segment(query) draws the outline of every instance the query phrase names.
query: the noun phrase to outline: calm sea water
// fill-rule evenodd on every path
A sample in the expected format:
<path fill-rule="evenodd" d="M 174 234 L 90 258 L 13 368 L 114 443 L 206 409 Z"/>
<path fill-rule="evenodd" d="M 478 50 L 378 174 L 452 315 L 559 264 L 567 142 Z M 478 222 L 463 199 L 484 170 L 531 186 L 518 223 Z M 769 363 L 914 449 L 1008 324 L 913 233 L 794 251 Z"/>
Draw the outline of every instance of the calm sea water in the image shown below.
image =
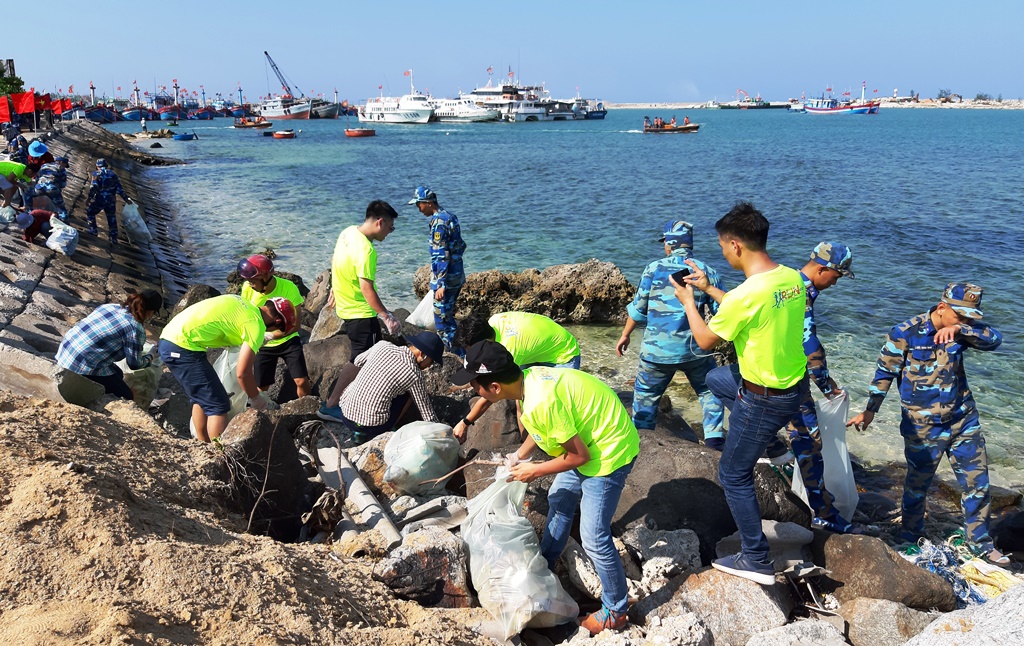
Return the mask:
<path fill-rule="evenodd" d="M 664 221 L 680 218 L 695 223 L 696 255 L 716 265 L 731 286 L 742 280 L 721 258 L 712 224 L 739 199 L 752 200 L 771 220 L 770 250 L 776 260 L 800 268 L 817 242 L 839 240 L 854 248 L 856 280 L 842 280 L 818 299 L 819 328 L 837 381 L 851 391 L 853 408 L 861 410 L 883 336 L 891 326 L 933 306 L 947 282 L 968 279 L 983 286 L 985 319 L 1004 333 L 1004 345 L 995 353 L 974 353 L 968 360 L 968 375 L 980 407 L 995 483 L 1024 486 L 1024 405 L 1016 385 L 1024 372 L 1024 324 L 1014 303 L 1024 286 L 1022 216 L 1024 200 L 1024 111 L 884 109 L 876 116 L 819 117 L 775 111 L 746 112 L 697 110 L 685 114 L 702 126 L 698 135 L 643 135 L 639 130 L 646 111 L 613 110 L 604 121 L 515 124 L 377 126 L 376 138 L 345 139 L 346 120 L 288 123 L 302 132 L 296 140 L 275 140 L 230 127 L 230 119 L 181 124 L 201 137 L 192 143 L 163 140 L 164 153 L 187 160 L 188 165 L 146 170 L 178 208 L 197 259 L 198 278 L 217 285 L 242 256 L 269 246 L 278 252 L 277 266 L 311 280 L 327 266 L 339 231 L 360 221 L 369 200 L 389 200 L 400 213 L 397 231 L 379 246 L 379 288 L 387 307 L 413 307 L 412 272 L 428 261 L 426 219 L 406 203 L 419 183 L 437 191 L 441 204 L 458 215 L 468 244 L 465 261 L 468 272 L 496 268 L 514 270 L 596 258 L 616 263 L 635 284 L 645 264 L 663 253 L 657 239 Z M 898 398 L 892 394 L 868 433 L 850 436 L 851 450 L 864 461 L 902 461 Z M 620 386 L 635 375 L 636 350 L 618 360 L 612 348 L 618 329 L 576 328 L 584 348 L 584 364 Z M 138 130 L 136 123 L 110 126 L 120 132 Z"/>

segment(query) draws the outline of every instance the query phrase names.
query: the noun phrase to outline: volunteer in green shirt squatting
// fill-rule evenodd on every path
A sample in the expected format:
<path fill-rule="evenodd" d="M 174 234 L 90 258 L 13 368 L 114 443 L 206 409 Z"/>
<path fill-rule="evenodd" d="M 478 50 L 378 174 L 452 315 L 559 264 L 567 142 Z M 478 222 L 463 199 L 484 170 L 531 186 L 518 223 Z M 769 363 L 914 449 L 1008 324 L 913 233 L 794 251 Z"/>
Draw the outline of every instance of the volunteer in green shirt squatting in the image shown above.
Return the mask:
<path fill-rule="evenodd" d="M 602 609 L 586 618 L 581 625 L 594 635 L 606 629 L 620 630 L 627 625 L 627 590 L 624 570 L 612 538 L 611 522 L 627 477 L 639 451 L 639 436 L 629 414 L 613 390 L 595 377 L 574 369 L 539 367 L 520 369 L 507 349 L 496 341 L 482 341 L 468 348 L 465 367 L 451 378 L 455 385 L 470 385 L 480 397 L 491 403 L 513 399 L 521 404 L 520 424 L 528 434 L 519 450 L 508 455 L 512 479 L 528 483 L 542 476 L 557 474 L 548 494 L 549 508 L 541 551 L 552 570 L 567 542 L 577 506 L 581 508 L 580 529 L 583 547 L 595 566 L 602 584 Z M 529 459 L 535 447 L 553 457 L 547 461 L 533 462 Z"/>
<path fill-rule="evenodd" d="M 285 298 L 271 298 L 261 307 L 257 307 L 234 295 L 224 295 L 200 301 L 187 308 L 169 321 L 162 332 L 158 348 L 161 359 L 181 385 L 192 402 L 192 420 L 198 440 L 207 442 L 222 435 L 227 423 L 226 413 L 231 409 L 229 396 L 206 355 L 207 349 L 241 346 L 236 373 L 239 385 L 249 398 L 249 405 L 262 411 L 276 406 L 269 396 L 258 389 L 253 372 L 255 357 L 262 346 L 267 331 L 295 329 L 298 320 L 294 306 Z"/>
<path fill-rule="evenodd" d="M 276 297 L 285 298 L 294 305 L 296 326 L 294 330 L 277 330 L 269 334 L 262 350 L 256 357 L 254 367 L 254 376 L 260 391 L 267 391 L 274 382 L 278 360 L 283 359 L 286 365 L 285 378 L 293 379 L 296 389 L 296 395 L 299 399 L 312 393 L 302 346 L 298 332 L 298 326 L 301 321 L 303 298 L 294 282 L 273 275 L 274 267 L 269 257 L 257 254 L 239 262 L 238 267 L 239 275 L 246 280 L 241 289 L 241 295 L 244 300 L 258 307 L 263 306 L 267 300 Z"/>
<path fill-rule="evenodd" d="M 581 365 L 580 350 L 577 340 L 563 327 L 548 317 L 534 313 L 513 311 L 495 314 L 489 319 L 474 314 L 460 321 L 458 331 L 458 345 L 464 349 L 484 340 L 495 341 L 504 346 L 512 356 L 515 363 L 523 369 L 536 366 L 579 369 Z M 465 440 L 467 431 L 489 408 L 491 403 L 481 397 L 466 416 L 456 424 L 453 430 L 455 436 L 462 444 Z"/>

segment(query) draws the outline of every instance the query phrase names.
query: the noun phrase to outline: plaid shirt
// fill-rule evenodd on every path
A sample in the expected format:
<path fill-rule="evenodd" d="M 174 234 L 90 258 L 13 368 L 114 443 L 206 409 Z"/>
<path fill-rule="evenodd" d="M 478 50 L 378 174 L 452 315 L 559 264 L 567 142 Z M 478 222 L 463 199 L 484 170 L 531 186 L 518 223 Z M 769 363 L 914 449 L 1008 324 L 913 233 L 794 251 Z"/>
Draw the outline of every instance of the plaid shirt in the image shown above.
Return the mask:
<path fill-rule="evenodd" d="M 115 374 L 114 362 L 125 359 L 129 368 L 135 370 L 149 366 L 152 360 L 150 356 L 142 353 L 145 340 L 145 329 L 125 307 L 115 304 L 103 304 L 65 334 L 57 351 L 56 360 L 61 367 L 81 375 L 108 376 Z"/>
<path fill-rule="evenodd" d="M 343 413 L 346 418 L 362 426 L 378 426 L 387 423 L 392 402 L 406 392 L 410 392 L 424 420 L 432 422 L 437 422 L 427 391 L 423 371 L 419 369 L 409 348 L 397 346 L 387 341 L 381 341 L 355 358 L 354 364 L 362 369 L 352 383 L 344 392 L 340 405 Z"/>

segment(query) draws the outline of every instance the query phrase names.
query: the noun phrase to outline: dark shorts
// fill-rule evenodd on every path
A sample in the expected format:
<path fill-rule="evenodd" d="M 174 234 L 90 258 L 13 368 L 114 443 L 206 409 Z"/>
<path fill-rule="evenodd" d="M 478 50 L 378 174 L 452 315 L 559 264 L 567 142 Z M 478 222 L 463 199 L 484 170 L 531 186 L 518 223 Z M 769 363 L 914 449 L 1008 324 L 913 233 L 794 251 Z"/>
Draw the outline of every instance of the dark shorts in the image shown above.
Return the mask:
<path fill-rule="evenodd" d="M 342 419 L 345 426 L 355 433 L 361 433 L 368 439 L 392 430 L 400 417 L 411 397 L 409 393 L 405 393 L 395 398 L 392 402 L 389 411 L 389 419 L 385 424 L 377 426 L 363 426 L 349 419 L 342 413 Z"/>
<path fill-rule="evenodd" d="M 254 366 L 254 373 L 257 384 L 261 389 L 273 385 L 278 361 L 280 359 L 284 360 L 288 373 L 292 379 L 309 377 L 301 342 L 299 337 L 293 337 L 281 345 L 271 347 L 263 346 L 256 356 Z"/>
<path fill-rule="evenodd" d="M 91 380 L 103 386 L 106 394 L 114 395 L 123 399 L 134 400 L 134 394 L 123 379 L 123 372 L 118 366 L 114 365 L 115 374 L 104 376 L 88 375 L 82 375 Z"/>
<path fill-rule="evenodd" d="M 343 328 L 346 335 L 350 341 L 352 362 L 358 356 L 370 348 L 383 338 L 379 318 L 375 317 L 365 319 L 354 319 L 345 321 Z"/>
<path fill-rule="evenodd" d="M 162 338 L 158 347 L 161 359 L 180 384 L 193 404 L 198 404 L 206 415 L 225 415 L 231 408 L 230 399 L 219 378 L 204 352 L 191 351 L 180 347 Z"/>

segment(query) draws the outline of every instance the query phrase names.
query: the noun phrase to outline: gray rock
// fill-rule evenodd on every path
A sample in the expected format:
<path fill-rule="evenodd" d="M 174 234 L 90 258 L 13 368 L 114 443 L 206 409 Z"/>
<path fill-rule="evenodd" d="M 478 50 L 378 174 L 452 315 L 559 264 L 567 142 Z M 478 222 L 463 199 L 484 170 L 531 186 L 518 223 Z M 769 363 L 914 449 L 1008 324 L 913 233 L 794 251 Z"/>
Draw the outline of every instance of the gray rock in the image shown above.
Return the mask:
<path fill-rule="evenodd" d="M 320 310 L 315 323 L 310 334 L 310 342 L 326 339 L 342 334 L 342 329 L 344 322 L 337 315 L 334 309 L 325 307 Z"/>
<path fill-rule="evenodd" d="M 628 530 L 622 537 L 622 541 L 640 556 L 642 571 L 641 587 L 647 595 L 663 586 L 670 578 L 701 566 L 700 543 L 696 533 L 689 529 L 669 530 L 653 530 L 643 525 Z"/>
<path fill-rule="evenodd" d="M 607 322 L 620 324 L 625 319 L 626 305 L 632 300 L 635 289 L 614 264 L 593 259 L 583 263 L 550 266 L 541 271 L 531 269 L 518 273 L 508 273 L 492 270 L 468 275 L 459 299 L 457 314 L 461 317 L 473 313 L 488 317 L 496 313 L 507 311 L 526 311 L 542 314 L 560 322 L 575 323 Z M 414 288 L 419 299 L 426 293 L 429 281 L 429 265 L 418 269 L 414 277 Z"/>
<path fill-rule="evenodd" d="M 826 592 L 833 592 L 842 604 L 861 597 L 894 601 L 912 608 L 927 610 L 935 608 L 945 612 L 957 608 L 957 600 L 950 584 L 940 577 L 906 561 L 879 539 L 874 537 L 831 534 L 827 536 L 821 546 L 815 545 L 815 562 L 829 570 L 829 574 L 822 578 L 821 589 Z"/>
<path fill-rule="evenodd" d="M 780 572 L 793 565 L 810 560 L 810 552 L 807 546 L 812 542 L 814 535 L 812 531 L 794 523 L 782 523 L 770 520 L 762 520 L 762 529 L 769 543 L 770 549 L 770 556 L 775 562 L 775 571 Z M 715 546 L 719 558 L 739 552 L 741 547 L 739 531 L 723 539 Z"/>
<path fill-rule="evenodd" d="M 655 616 L 664 618 L 686 609 L 693 611 L 709 629 L 716 645 L 745 644 L 752 636 L 786 624 L 794 603 L 785 584 L 777 583 L 771 586 L 762 586 L 748 580 L 709 568 L 675 577 L 665 586 L 633 606 L 628 613 L 632 621 L 646 625 Z"/>
<path fill-rule="evenodd" d="M 4 343 L 0 343 L 0 387 L 16 394 L 65 402 L 81 406 L 89 405 L 104 395 L 104 387 L 82 376 L 63 369 L 51 360 Z"/>
<path fill-rule="evenodd" d="M 343 334 L 326 339 L 307 343 L 303 346 L 312 392 L 319 395 L 322 400 L 327 399 L 344 366 L 350 362 L 351 354 L 351 347 L 348 337 Z"/>
<path fill-rule="evenodd" d="M 430 527 L 407 535 L 399 546 L 374 568 L 373 578 L 386 584 L 398 597 L 415 601 L 421 605 L 429 607 L 463 608 L 470 607 L 474 601 L 468 579 L 467 561 L 468 555 L 464 541 L 444 529 Z"/>
<path fill-rule="evenodd" d="M 297 537 L 301 523 L 300 517 L 312 507 L 306 474 L 297 449 L 289 433 L 277 427 L 270 416 L 250 408 L 231 420 L 221 438 L 226 462 L 230 474 L 231 500 L 241 513 L 253 519 L 251 529 L 253 533 L 266 534 L 279 540 L 290 541 Z"/>
<path fill-rule="evenodd" d="M 195 284 L 190 286 L 183 296 L 179 300 L 172 310 L 170 319 L 179 314 L 188 307 L 203 300 L 221 295 L 220 291 L 211 286 L 203 284 Z"/>
<path fill-rule="evenodd" d="M 931 614 L 911 609 L 897 602 L 879 599 L 859 598 L 842 605 L 838 613 L 847 621 L 849 641 L 855 646 L 900 646 L 923 630 L 935 618 Z"/>
<path fill-rule="evenodd" d="M 654 617 L 642 628 L 632 625 L 622 632 L 606 631 L 593 636 L 581 628 L 567 644 L 573 646 L 711 646 L 715 643 L 708 630 L 694 612 L 680 612 L 664 618 Z"/>
<path fill-rule="evenodd" d="M 917 636 L 906 642 L 906 646 L 960 646 L 968 644 L 975 644 L 1016 646 L 1024 642 L 1024 585 L 1017 585 L 984 604 L 972 606 L 940 616 L 922 630 Z"/>
<path fill-rule="evenodd" d="M 798 621 L 757 634 L 752 637 L 746 642 L 746 646 L 846 646 L 847 643 L 843 636 L 835 627 L 824 621 L 812 619 Z"/>
<path fill-rule="evenodd" d="M 311 326 L 327 303 L 330 297 L 331 291 L 331 270 L 327 269 L 320 273 L 314 281 L 308 293 L 305 297 L 305 301 L 303 305 L 304 314 L 309 314 L 311 321 L 308 325 Z"/>
<path fill-rule="evenodd" d="M 599 576 L 593 563 L 580 544 L 570 537 L 561 556 L 562 561 L 566 567 L 570 581 L 577 589 L 585 593 L 591 598 L 596 600 L 601 598 L 602 586 Z"/>

